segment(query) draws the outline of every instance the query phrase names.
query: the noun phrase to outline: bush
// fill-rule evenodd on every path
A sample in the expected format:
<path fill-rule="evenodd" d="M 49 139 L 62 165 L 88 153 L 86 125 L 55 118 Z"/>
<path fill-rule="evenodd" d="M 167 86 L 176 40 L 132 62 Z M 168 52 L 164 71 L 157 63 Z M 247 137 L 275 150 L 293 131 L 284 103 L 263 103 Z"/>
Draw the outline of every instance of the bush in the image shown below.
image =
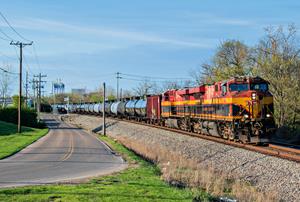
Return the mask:
<path fill-rule="evenodd" d="M 37 122 L 37 114 L 34 110 L 26 108 L 23 108 L 21 112 L 21 122 L 22 126 L 34 127 L 39 128 L 43 125 Z M 0 108 L 0 119 L 1 121 L 10 122 L 16 124 L 17 124 L 18 120 L 18 109 L 13 107 L 9 107 L 11 108 Z"/>

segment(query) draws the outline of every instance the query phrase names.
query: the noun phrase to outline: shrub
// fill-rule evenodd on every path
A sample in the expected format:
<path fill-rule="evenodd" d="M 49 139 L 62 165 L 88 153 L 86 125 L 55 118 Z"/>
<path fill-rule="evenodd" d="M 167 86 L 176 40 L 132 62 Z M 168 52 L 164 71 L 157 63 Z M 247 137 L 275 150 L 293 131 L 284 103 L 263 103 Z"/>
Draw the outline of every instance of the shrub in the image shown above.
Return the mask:
<path fill-rule="evenodd" d="M 39 128 L 43 125 L 37 122 L 37 114 L 34 110 L 26 108 L 23 108 L 21 112 L 21 122 L 22 126 L 35 127 L 39 127 Z M 10 122 L 16 124 L 17 124 L 18 120 L 18 109 L 14 107 L 11 107 L 7 108 L 0 108 L 0 119 L 1 121 Z"/>

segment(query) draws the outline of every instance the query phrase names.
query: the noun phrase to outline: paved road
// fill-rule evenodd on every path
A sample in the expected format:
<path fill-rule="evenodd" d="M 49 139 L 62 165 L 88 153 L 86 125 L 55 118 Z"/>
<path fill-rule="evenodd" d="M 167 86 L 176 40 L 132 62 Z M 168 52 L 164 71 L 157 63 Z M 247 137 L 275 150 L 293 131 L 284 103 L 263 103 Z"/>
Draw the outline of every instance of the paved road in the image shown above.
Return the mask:
<path fill-rule="evenodd" d="M 39 140 L 15 155 L 0 161 L 0 187 L 23 186 L 21 185 L 44 184 L 65 181 L 72 181 L 114 172 L 127 167 L 121 157 L 114 155 L 106 145 L 90 134 L 87 133 L 80 129 L 71 126 L 58 120 L 56 116 L 48 115 L 45 120 L 50 129 L 49 133 Z"/>

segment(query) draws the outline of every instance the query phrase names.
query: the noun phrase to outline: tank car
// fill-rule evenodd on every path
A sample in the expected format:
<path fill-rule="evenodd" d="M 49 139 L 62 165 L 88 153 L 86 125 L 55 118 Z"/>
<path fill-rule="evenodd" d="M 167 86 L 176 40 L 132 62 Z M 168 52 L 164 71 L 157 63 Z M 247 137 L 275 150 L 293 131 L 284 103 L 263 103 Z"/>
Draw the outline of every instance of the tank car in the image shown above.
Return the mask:
<path fill-rule="evenodd" d="M 113 116 L 117 116 L 118 114 L 118 110 L 117 112 L 118 106 L 121 102 L 119 101 L 115 101 L 117 102 L 113 102 L 111 106 L 111 112 Z"/>
<path fill-rule="evenodd" d="M 120 102 L 120 103 L 117 107 L 117 112 L 119 117 L 121 117 L 121 118 L 126 116 L 126 108 L 125 107 L 128 101 L 129 100 L 123 100 L 121 101 Z"/>
<path fill-rule="evenodd" d="M 88 112 L 91 114 L 95 113 L 94 112 L 94 105 L 95 104 L 92 103 L 88 104 Z"/>
<path fill-rule="evenodd" d="M 131 99 L 133 100 L 130 100 L 126 103 L 125 108 L 126 116 L 129 118 L 134 118 L 135 114 L 135 105 L 138 100 L 134 99 Z"/>
<path fill-rule="evenodd" d="M 111 108 L 112 102 L 106 102 L 105 105 L 105 110 L 104 108 L 105 113 L 109 115 L 110 113 L 111 115 Z"/>
<path fill-rule="evenodd" d="M 138 118 L 146 118 L 146 114 L 147 100 L 141 99 L 137 101 L 134 107 L 135 113 Z"/>
<path fill-rule="evenodd" d="M 100 112 L 99 111 L 99 107 L 100 103 L 95 103 L 93 107 L 93 111 L 95 114 L 99 114 Z"/>

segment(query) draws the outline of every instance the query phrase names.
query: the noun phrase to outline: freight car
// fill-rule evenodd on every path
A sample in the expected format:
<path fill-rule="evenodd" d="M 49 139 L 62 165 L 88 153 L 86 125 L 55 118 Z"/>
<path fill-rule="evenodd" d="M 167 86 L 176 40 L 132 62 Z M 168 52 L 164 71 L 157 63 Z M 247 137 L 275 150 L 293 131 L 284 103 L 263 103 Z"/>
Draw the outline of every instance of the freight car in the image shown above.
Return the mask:
<path fill-rule="evenodd" d="M 246 143 L 259 143 L 268 142 L 275 129 L 275 125 L 273 117 L 273 97 L 268 89 L 268 82 L 259 77 L 236 77 L 223 82 L 217 82 L 210 85 L 206 84 L 191 88 L 169 90 L 160 95 L 154 95 L 144 98 L 138 97 L 111 102 L 106 102 L 105 109 L 101 109 L 102 104 L 95 108 L 95 105 L 92 107 L 86 104 L 82 107 L 85 113 L 101 114 L 104 110 L 107 115 L 121 118 L 132 119 L 179 129 L 192 132 L 205 134 L 231 140 L 240 141 Z M 76 111 L 82 113 L 82 110 Z"/>

